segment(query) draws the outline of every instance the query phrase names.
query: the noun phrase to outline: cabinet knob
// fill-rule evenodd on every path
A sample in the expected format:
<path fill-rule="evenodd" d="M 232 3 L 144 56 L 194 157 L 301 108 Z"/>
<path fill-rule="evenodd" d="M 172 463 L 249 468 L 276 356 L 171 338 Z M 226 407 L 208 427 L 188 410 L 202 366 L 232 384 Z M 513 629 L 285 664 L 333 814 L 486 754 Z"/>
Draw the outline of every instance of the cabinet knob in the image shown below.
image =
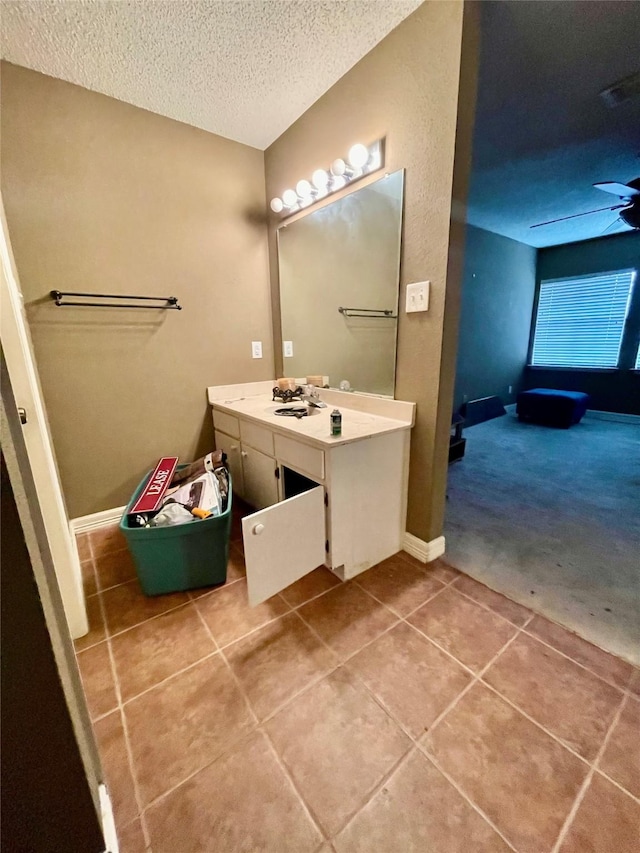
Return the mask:
<path fill-rule="evenodd" d="M 246 456 L 248 455 L 246 451 L 241 451 L 241 456 L 244 458 L 248 457 Z"/>
<path fill-rule="evenodd" d="M 231 448 L 229 448 L 233 451 L 235 451 L 239 448 L 238 447 L 237 445 L 231 445 Z"/>
<path fill-rule="evenodd" d="M 255 535 L 261 535 L 264 530 L 264 525 L 260 523 L 257 524 L 252 527 L 252 534 Z"/>

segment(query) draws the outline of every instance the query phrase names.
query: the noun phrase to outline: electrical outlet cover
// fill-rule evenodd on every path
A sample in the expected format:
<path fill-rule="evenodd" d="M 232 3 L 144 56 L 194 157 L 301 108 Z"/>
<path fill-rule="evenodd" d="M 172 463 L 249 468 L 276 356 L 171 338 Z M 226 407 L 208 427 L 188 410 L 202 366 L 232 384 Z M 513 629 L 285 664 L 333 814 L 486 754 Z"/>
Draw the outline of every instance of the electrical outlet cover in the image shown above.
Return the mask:
<path fill-rule="evenodd" d="M 262 341 L 252 341 L 252 358 L 257 359 L 262 358 Z"/>
<path fill-rule="evenodd" d="M 284 357 L 293 357 L 293 341 L 283 341 L 283 353 Z"/>

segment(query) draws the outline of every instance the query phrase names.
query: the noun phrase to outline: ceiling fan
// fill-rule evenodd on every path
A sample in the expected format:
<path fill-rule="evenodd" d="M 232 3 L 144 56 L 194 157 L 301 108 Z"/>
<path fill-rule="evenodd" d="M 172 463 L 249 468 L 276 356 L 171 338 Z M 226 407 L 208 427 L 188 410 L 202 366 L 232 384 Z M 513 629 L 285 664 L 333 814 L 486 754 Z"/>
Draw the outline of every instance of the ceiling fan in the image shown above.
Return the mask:
<path fill-rule="evenodd" d="M 613 211 L 619 211 L 617 219 L 606 229 L 607 231 L 617 223 L 621 221 L 635 230 L 640 230 L 640 178 L 636 178 L 625 184 L 614 182 L 604 182 L 592 184 L 596 188 L 612 194 L 621 199 L 622 203 L 560 218 L 537 224 L 529 227 L 535 228 L 588 215 L 606 210 Z"/>

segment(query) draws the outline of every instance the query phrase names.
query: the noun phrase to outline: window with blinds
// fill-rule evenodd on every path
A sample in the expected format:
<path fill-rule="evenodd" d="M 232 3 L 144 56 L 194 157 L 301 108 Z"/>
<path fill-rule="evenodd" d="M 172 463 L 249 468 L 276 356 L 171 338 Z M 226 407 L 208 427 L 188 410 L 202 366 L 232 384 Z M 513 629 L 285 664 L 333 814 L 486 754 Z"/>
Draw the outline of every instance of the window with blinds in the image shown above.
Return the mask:
<path fill-rule="evenodd" d="M 625 320 L 629 305 L 634 276 L 634 270 L 623 270 L 592 275 L 541 281 L 531 361 L 532 366 L 607 368 L 617 368 Z"/>

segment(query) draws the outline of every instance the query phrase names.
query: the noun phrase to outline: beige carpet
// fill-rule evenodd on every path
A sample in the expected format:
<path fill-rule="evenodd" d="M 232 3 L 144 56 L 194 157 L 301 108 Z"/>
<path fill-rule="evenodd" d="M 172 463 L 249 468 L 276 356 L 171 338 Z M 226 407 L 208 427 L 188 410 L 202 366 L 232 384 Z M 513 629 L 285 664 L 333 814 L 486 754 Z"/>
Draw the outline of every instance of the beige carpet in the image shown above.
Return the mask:
<path fill-rule="evenodd" d="M 640 426 L 586 418 L 568 431 L 521 423 L 511 414 L 465 430 L 467 445 L 465 459 L 450 466 L 445 531 L 447 560 L 478 580 L 562 624 L 596 644 L 639 665 L 640 661 Z"/>

